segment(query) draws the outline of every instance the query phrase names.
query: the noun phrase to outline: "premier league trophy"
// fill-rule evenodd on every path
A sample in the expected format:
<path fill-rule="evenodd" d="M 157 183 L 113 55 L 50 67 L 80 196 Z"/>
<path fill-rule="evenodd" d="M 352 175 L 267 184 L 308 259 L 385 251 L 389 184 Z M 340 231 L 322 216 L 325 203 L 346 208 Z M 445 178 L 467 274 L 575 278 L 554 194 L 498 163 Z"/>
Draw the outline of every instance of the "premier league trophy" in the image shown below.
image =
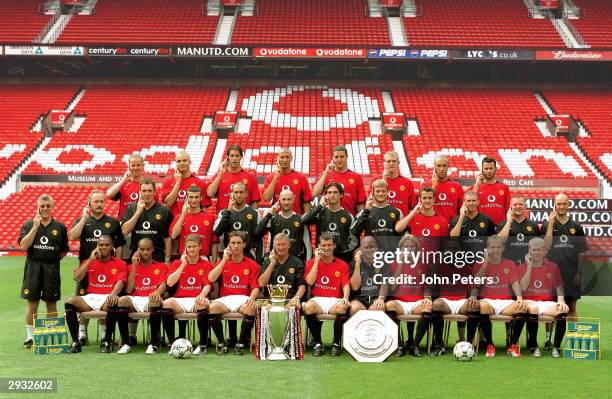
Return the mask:
<path fill-rule="evenodd" d="M 303 359 L 303 355 L 301 334 L 299 304 L 286 299 L 290 286 L 283 284 L 268 285 L 270 299 L 257 300 L 256 353 L 256 357 L 262 360 L 274 360 Z"/>

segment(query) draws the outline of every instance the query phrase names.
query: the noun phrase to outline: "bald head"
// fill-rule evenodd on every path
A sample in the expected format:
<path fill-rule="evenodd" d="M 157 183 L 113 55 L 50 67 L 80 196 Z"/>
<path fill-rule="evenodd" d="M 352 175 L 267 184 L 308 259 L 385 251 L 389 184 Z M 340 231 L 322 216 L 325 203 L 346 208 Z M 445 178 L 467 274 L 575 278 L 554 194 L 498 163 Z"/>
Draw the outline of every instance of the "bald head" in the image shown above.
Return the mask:
<path fill-rule="evenodd" d="M 448 175 L 449 161 L 448 157 L 444 154 L 438 154 L 434 159 L 434 170 L 438 180 L 443 181 L 447 179 Z"/>
<path fill-rule="evenodd" d="M 554 203 L 554 209 L 557 213 L 558 217 L 563 221 L 568 217 L 569 203 L 569 198 L 565 193 L 560 193 L 555 196 Z"/>
<path fill-rule="evenodd" d="M 190 167 L 191 163 L 190 156 L 186 151 L 182 150 L 175 153 L 176 170 L 181 173 L 183 177 L 189 177 L 190 173 Z"/>

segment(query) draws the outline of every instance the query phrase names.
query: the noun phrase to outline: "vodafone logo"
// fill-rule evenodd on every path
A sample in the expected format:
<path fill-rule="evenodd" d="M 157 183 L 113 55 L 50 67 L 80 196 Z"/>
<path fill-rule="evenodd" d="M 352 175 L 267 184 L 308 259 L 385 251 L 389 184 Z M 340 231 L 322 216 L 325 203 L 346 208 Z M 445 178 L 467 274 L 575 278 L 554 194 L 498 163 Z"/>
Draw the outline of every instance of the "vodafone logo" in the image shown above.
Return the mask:
<path fill-rule="evenodd" d="M 379 227 L 384 228 L 386 225 L 386 221 L 384 219 L 380 219 L 377 224 L 378 224 Z"/>
<path fill-rule="evenodd" d="M 395 117 L 391 117 L 390 116 L 389 121 L 391 124 L 395 124 L 397 122 L 397 118 Z"/>
<path fill-rule="evenodd" d="M 196 278 L 192 276 L 187 279 L 187 283 L 190 285 L 194 285 L 196 281 Z"/>
<path fill-rule="evenodd" d="M 388 196 L 390 199 L 394 199 L 396 197 L 397 193 L 395 191 L 391 190 L 388 192 Z"/>
<path fill-rule="evenodd" d="M 107 279 L 106 275 L 101 275 L 103 274 L 99 275 L 98 275 L 97 279 L 99 283 L 104 283 Z"/>
<path fill-rule="evenodd" d="M 44 245 L 48 244 L 49 239 L 48 238 L 47 236 L 41 236 L 40 241 L 40 243 Z"/>
<path fill-rule="evenodd" d="M 470 230 L 468 234 L 470 238 L 471 236 L 472 238 L 477 236 L 477 231 L 475 230 Z"/>
<path fill-rule="evenodd" d="M 93 231 L 93 235 L 95 238 L 99 238 L 100 237 L 102 233 L 101 230 L 97 229 Z"/>
<path fill-rule="evenodd" d="M 543 284 L 541 280 L 535 280 L 533 284 L 536 289 L 537 287 L 537 289 L 541 288 Z"/>
<path fill-rule="evenodd" d="M 337 228 L 337 224 L 332 222 L 331 224 L 330 222 L 328 227 L 330 231 L 335 231 Z"/>
<path fill-rule="evenodd" d="M 199 227 L 196 225 L 192 225 L 189 227 L 189 231 L 193 233 L 197 233 L 199 231 Z"/>
<path fill-rule="evenodd" d="M 371 278 L 367 278 L 366 281 L 366 285 L 368 286 L 372 286 L 373 284 L 373 279 Z"/>
<path fill-rule="evenodd" d="M 421 233 L 423 237 L 424 236 L 426 237 L 429 236 L 430 236 L 431 232 L 428 228 L 424 228 Z"/>
<path fill-rule="evenodd" d="M 137 192 L 133 192 L 130 194 L 130 198 L 133 202 L 134 201 L 138 200 L 139 194 Z"/>
<path fill-rule="evenodd" d="M 492 283 L 492 285 L 496 285 L 499 284 L 500 280 L 499 276 L 493 276 L 495 277 L 491 277 Z"/>
<path fill-rule="evenodd" d="M 230 280 L 231 280 L 232 283 L 235 284 L 239 283 L 240 279 L 241 278 L 237 275 L 233 275 Z"/>
<path fill-rule="evenodd" d="M 149 286 L 151 283 L 151 279 L 147 277 L 142 279 L 142 285 L 145 286 Z"/>
<path fill-rule="evenodd" d="M 277 278 L 277 283 L 280 284 L 284 284 L 286 280 L 285 276 L 281 275 L 280 274 Z"/>
<path fill-rule="evenodd" d="M 243 227 L 242 226 L 241 222 L 234 222 L 232 226 L 233 226 L 234 230 L 239 230 Z"/>
<path fill-rule="evenodd" d="M 150 227 L 150 222 L 148 221 L 144 221 L 142 225 L 143 229 L 148 230 L 149 230 L 151 226 Z"/>
<path fill-rule="evenodd" d="M 325 276 L 322 276 L 321 279 L 322 284 L 326 285 L 329 284 L 329 277 Z"/>
<path fill-rule="evenodd" d="M 561 235 L 560 238 L 560 242 L 565 244 L 566 242 L 567 244 L 568 239 L 569 238 L 565 235 Z"/>
<path fill-rule="evenodd" d="M 241 105 L 241 110 L 246 112 L 248 116 L 257 121 L 261 121 L 273 127 L 295 128 L 299 131 L 329 131 L 333 128 L 354 128 L 368 121 L 368 119 L 380 117 L 380 112 L 377 101 L 368 96 L 348 88 L 329 88 L 325 86 L 288 86 L 284 88 L 277 88 L 261 91 L 256 94 L 244 99 Z M 314 90 L 321 91 L 321 102 L 329 98 L 342 102 L 347 109 L 332 116 L 302 116 L 279 112 L 275 105 L 280 103 L 281 98 L 300 92 L 312 91 Z"/>
<path fill-rule="evenodd" d="M 445 193 L 441 193 L 438 195 L 438 199 L 441 201 L 445 201 L 447 199 L 447 195 Z"/>
<path fill-rule="evenodd" d="M 230 122 L 231 119 L 229 115 L 226 115 L 223 117 L 223 121 L 227 123 Z"/>
<path fill-rule="evenodd" d="M 288 229 L 284 229 L 283 228 L 282 233 L 288 236 L 290 236 L 290 230 Z"/>
<path fill-rule="evenodd" d="M 487 198 L 488 202 L 490 202 L 491 203 L 496 201 L 496 199 L 495 195 L 489 195 Z"/>
<path fill-rule="evenodd" d="M 520 233 L 516 235 L 517 239 L 517 240 L 521 242 L 524 241 L 524 237 L 525 238 L 523 233 Z"/>
<path fill-rule="evenodd" d="M 179 190 L 178 195 L 181 198 L 185 198 L 186 196 L 186 190 Z"/>
<path fill-rule="evenodd" d="M 282 188 L 281 192 L 282 191 L 291 191 L 290 188 L 290 186 L 288 185 L 283 185 Z"/>

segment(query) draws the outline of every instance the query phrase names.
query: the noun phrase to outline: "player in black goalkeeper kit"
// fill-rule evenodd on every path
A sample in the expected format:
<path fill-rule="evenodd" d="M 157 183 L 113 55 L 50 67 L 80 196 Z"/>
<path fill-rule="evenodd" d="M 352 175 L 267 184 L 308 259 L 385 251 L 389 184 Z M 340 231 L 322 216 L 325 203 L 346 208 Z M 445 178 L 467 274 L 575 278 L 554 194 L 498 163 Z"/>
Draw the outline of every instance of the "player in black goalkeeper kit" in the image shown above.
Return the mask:
<path fill-rule="evenodd" d="M 340 183 L 333 182 L 328 184 L 325 190 L 325 196 L 321 197 L 321 202 L 304 215 L 302 218 L 303 223 L 307 225 L 315 224 L 316 230 L 316 238 L 318 242 L 321 235 L 326 234 L 333 236 L 336 246 L 333 255 L 345 261 L 348 265 L 352 260 L 352 251 L 357 247 L 357 239 L 350 232 L 350 227 L 353 223 L 354 219 L 350 213 L 341 206 L 341 199 L 344 191 Z"/>
<path fill-rule="evenodd" d="M 234 183 L 228 208 L 221 211 L 217 219 L 214 224 L 213 231 L 219 237 L 223 236 L 223 243 L 226 248 L 229 242 L 229 233 L 233 231 L 240 231 L 246 236 L 246 246 L 244 251 L 244 255 L 254 260 L 260 265 L 263 254 L 263 245 L 261 237 L 256 234 L 256 229 L 260 219 L 259 211 L 245 203 L 247 192 L 246 184 L 240 183 Z"/>
<path fill-rule="evenodd" d="M 305 228 L 301 217 L 293 211 L 295 196 L 290 190 L 283 190 L 279 195 L 278 203 L 274 204 L 261 220 L 257 226 L 255 233 L 257 237 L 263 237 L 268 232 L 270 232 L 269 247 L 270 252 L 273 248 L 273 243 L 277 234 L 282 233 L 288 236 L 291 244 L 290 250 L 290 254 L 304 261 L 310 252 L 310 240 L 308 232 Z"/>
<path fill-rule="evenodd" d="M 374 267 L 374 253 L 379 250 L 376 240 L 371 236 L 362 237 L 359 249 L 355 252 L 353 261 L 350 265 L 351 275 L 350 281 L 351 291 L 350 316 L 361 310 L 379 310 L 384 311 L 386 298 L 388 291 L 388 284 L 384 283 L 384 278 L 388 278 L 391 274 L 389 265 L 385 263 L 382 267 Z"/>
<path fill-rule="evenodd" d="M 274 236 L 273 249 L 264 260 L 262 265 L 258 282 L 264 293 L 264 297 L 269 297 L 267 286 L 280 284 L 288 285 L 287 299 L 294 299 L 298 304 L 306 292 L 306 284 L 304 278 L 304 264 L 300 259 L 290 254 L 289 250 L 290 246 L 290 241 L 288 236 L 282 232 Z"/>
<path fill-rule="evenodd" d="M 528 243 L 531 238 L 542 235 L 537 223 L 529 219 L 525 215 L 525 198 L 521 195 L 515 195 L 511 198 L 510 207 L 508 211 L 506 220 L 497 225 L 496 230 L 499 236 L 506 239 L 505 248 L 503 258 L 513 260 L 517 265 L 524 262 L 528 251 Z"/>

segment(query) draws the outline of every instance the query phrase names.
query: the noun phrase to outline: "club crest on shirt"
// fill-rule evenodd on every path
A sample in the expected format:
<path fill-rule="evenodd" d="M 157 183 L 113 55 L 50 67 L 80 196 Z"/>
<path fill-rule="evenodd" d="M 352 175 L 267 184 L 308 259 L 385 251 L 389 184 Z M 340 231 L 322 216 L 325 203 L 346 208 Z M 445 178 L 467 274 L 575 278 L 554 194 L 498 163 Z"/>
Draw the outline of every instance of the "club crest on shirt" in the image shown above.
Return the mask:
<path fill-rule="evenodd" d="M 547 279 L 551 279 L 552 277 L 552 273 L 548 272 L 547 274 L 546 272 L 546 277 Z"/>
<path fill-rule="evenodd" d="M 249 214 L 248 215 L 247 213 L 246 218 L 249 220 L 253 219 L 253 215 Z"/>
<path fill-rule="evenodd" d="M 250 271 L 248 269 L 244 269 L 243 272 L 244 275 L 247 276 L 249 275 Z"/>
<path fill-rule="evenodd" d="M 85 294 L 85 290 L 84 289 L 80 289 L 79 291 L 79 295 L 84 295 Z"/>
<path fill-rule="evenodd" d="M 191 187 L 193 187 L 197 185 L 195 183 L 191 183 L 190 186 Z"/>
<path fill-rule="evenodd" d="M 296 226 L 296 228 L 300 226 L 300 222 L 298 221 L 294 221 L 293 224 L 295 228 Z"/>
<path fill-rule="evenodd" d="M 479 224 L 480 228 L 484 228 L 485 227 L 485 223 L 484 222 L 480 222 Z"/>
<path fill-rule="evenodd" d="M 572 227 L 572 228 L 569 229 L 570 234 L 574 235 L 576 231 L 576 229 Z"/>
<path fill-rule="evenodd" d="M 351 185 L 355 183 L 355 180 L 353 178 L 349 178 L 348 181 Z"/>
<path fill-rule="evenodd" d="M 440 229 L 440 225 L 439 224 L 435 224 L 434 227 L 435 230 L 439 230 Z"/>
<path fill-rule="evenodd" d="M 207 220 L 205 220 L 204 223 L 205 226 L 209 226 L 210 224 L 211 223 Z"/>
<path fill-rule="evenodd" d="M 30 291 L 28 290 L 30 289 L 25 288 L 23 291 L 23 293 L 27 295 Z"/>
<path fill-rule="evenodd" d="M 113 275 L 117 274 L 118 270 L 116 268 L 112 268 L 114 269 L 111 269 L 111 274 Z"/>
<path fill-rule="evenodd" d="M 292 266 L 291 268 L 288 269 L 288 271 L 290 274 L 294 274 L 295 270 Z"/>
<path fill-rule="evenodd" d="M 248 182 L 248 178 L 247 180 L 246 178 L 241 181 L 246 185 Z"/>
<path fill-rule="evenodd" d="M 104 224 L 105 229 L 106 227 L 107 229 L 111 227 L 111 224 L 107 222 Z"/>
<path fill-rule="evenodd" d="M 52 232 L 51 232 L 53 236 L 57 236 L 58 235 L 58 231 L 55 229 L 53 229 Z"/>
<path fill-rule="evenodd" d="M 499 193 L 502 197 L 504 195 L 504 191 L 503 190 L 499 190 Z"/>
<path fill-rule="evenodd" d="M 159 275 L 160 273 L 160 269 L 155 269 L 154 271 L 154 275 Z"/>
<path fill-rule="evenodd" d="M 204 271 L 203 269 L 199 269 L 198 271 L 198 275 L 202 276 L 203 274 L 204 276 Z"/>
<path fill-rule="evenodd" d="M 457 190 L 453 187 L 450 188 L 451 193 L 453 193 L 453 195 L 456 191 Z"/>
<path fill-rule="evenodd" d="M 530 232 L 534 229 L 530 226 L 527 226 L 526 229 L 529 233 Z"/>
<path fill-rule="evenodd" d="M 336 278 L 340 277 L 341 274 L 340 271 L 337 271 L 334 273 L 335 277 L 338 277 Z"/>
<path fill-rule="evenodd" d="M 403 185 L 402 185 L 399 187 L 400 191 L 405 191 L 406 189 L 407 188 Z"/>
<path fill-rule="evenodd" d="M 345 224 L 347 220 L 345 217 L 341 217 L 340 222 L 341 220 L 341 223 Z"/>
<path fill-rule="evenodd" d="M 293 184 L 297 185 L 298 184 L 298 180 L 297 179 L 293 179 L 292 182 Z"/>
<path fill-rule="evenodd" d="M 510 270 L 510 269 L 506 267 L 506 268 L 503 269 L 504 274 L 509 274 Z"/>

